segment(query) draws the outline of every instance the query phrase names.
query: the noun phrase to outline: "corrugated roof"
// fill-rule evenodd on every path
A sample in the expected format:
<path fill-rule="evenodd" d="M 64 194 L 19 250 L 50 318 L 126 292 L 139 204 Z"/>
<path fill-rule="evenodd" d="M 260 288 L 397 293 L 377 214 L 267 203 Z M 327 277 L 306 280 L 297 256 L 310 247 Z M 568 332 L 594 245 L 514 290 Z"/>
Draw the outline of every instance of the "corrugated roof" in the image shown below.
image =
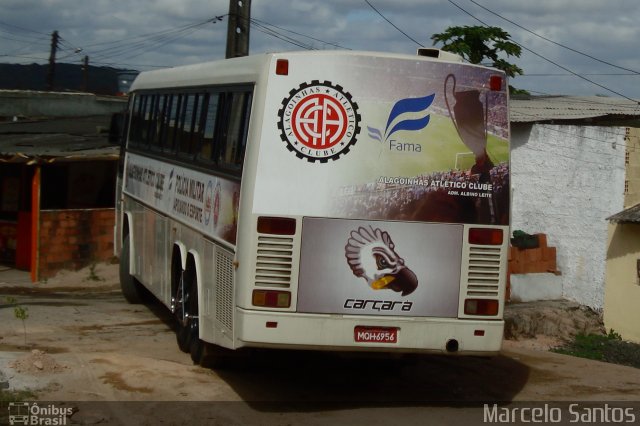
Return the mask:
<path fill-rule="evenodd" d="M 635 102 L 621 98 L 598 97 L 552 96 L 533 96 L 529 97 L 515 96 L 510 99 L 510 121 L 516 123 L 570 120 L 580 120 L 609 117 L 614 118 L 640 118 L 640 101 Z"/>
<path fill-rule="evenodd" d="M 0 162 L 16 162 L 21 163 L 40 162 L 118 159 L 119 153 L 119 147 L 109 142 L 108 132 L 110 116 L 98 116 L 94 117 L 68 118 L 6 123 L 0 124 Z"/>
<path fill-rule="evenodd" d="M 610 222 L 625 223 L 640 223 L 640 203 L 626 209 L 607 218 Z"/>

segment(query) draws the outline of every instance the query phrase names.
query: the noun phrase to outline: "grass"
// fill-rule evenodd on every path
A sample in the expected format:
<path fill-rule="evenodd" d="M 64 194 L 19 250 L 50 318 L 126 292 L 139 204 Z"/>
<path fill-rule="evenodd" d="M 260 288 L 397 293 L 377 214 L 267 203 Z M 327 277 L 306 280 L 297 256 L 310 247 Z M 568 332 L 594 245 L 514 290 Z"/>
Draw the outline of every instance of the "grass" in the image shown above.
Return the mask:
<path fill-rule="evenodd" d="M 29 402 L 35 400 L 36 396 L 33 392 L 26 390 L 18 390 L 12 391 L 10 390 L 0 389 L 0 424 L 10 424 L 8 408 L 10 407 L 10 403 L 21 402 Z"/>
<path fill-rule="evenodd" d="M 559 347 L 551 349 L 553 352 L 606 362 L 640 368 L 640 344 L 626 342 L 621 339 L 620 335 L 611 330 L 607 335 L 583 334 L 576 335 L 574 341 Z"/>
<path fill-rule="evenodd" d="M 84 280 L 97 281 L 105 281 L 105 279 L 99 276 L 96 271 L 96 264 L 92 264 L 89 269 L 89 273 L 88 277 Z"/>
<path fill-rule="evenodd" d="M 6 390 L 0 390 L 0 404 L 6 404 L 10 402 L 15 402 L 30 401 L 34 400 L 37 396 L 33 392 L 26 390 L 18 390 L 14 391 Z"/>

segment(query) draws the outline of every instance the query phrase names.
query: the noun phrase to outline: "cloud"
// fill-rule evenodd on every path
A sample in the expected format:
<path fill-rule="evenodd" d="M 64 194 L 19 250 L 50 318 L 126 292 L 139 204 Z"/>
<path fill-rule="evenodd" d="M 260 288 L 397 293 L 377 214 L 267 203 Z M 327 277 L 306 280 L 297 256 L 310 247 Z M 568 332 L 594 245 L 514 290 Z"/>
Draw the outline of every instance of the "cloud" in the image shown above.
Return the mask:
<path fill-rule="evenodd" d="M 334 44 L 356 50 L 377 50 L 413 54 L 418 46 L 411 38 L 426 46 L 431 46 L 430 36 L 454 25 L 481 25 L 471 15 L 490 25 L 503 27 L 517 41 L 540 56 L 525 51 L 520 59 L 509 58 L 528 73 L 567 74 L 541 57 L 547 58 L 579 73 L 590 74 L 622 72 L 552 44 L 492 14 L 488 9 L 536 33 L 596 57 L 640 71 L 640 58 L 636 53 L 640 30 L 636 17 L 640 15 L 640 2 L 629 0 L 606 2 L 599 0 L 543 0 L 532 2 L 499 0 L 451 0 L 469 13 L 463 12 L 450 1 L 434 0 L 368 0 L 380 13 L 403 31 L 404 35 L 390 24 L 363 0 L 327 0 L 321 1 L 272 0 L 253 2 L 251 16 L 257 20 L 250 28 L 251 53 L 274 51 L 335 48 Z M 227 21 L 190 27 L 208 19 L 227 14 L 229 3 L 224 0 L 3 0 L 0 23 L 0 62 L 47 62 L 51 32 L 58 29 L 63 41 L 60 54 L 70 61 L 80 61 L 83 55 L 89 55 L 93 64 L 111 64 L 129 68 L 148 69 L 223 58 L 226 47 Z M 571 76 L 524 76 L 513 80 L 523 88 L 544 93 L 568 93 L 588 95 L 603 93 L 602 89 Z M 640 76 L 593 76 L 622 93 L 640 98 Z M 83 48 L 81 54 L 73 54 L 73 48 Z"/>

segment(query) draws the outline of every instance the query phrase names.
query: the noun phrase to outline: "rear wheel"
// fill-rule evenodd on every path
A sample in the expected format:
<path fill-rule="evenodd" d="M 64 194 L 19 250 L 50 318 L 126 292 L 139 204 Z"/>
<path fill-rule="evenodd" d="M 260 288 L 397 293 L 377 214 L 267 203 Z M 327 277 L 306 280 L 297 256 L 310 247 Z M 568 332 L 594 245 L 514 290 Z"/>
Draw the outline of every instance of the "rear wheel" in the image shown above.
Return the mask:
<path fill-rule="evenodd" d="M 142 303 L 145 298 L 145 290 L 141 283 L 134 277 L 130 273 L 130 236 L 127 234 L 123 242 L 120 258 L 119 273 L 120 282 L 122 294 L 129 303 L 136 304 Z"/>
<path fill-rule="evenodd" d="M 199 325 L 200 327 L 197 278 L 195 271 L 195 266 L 192 260 L 188 262 L 186 270 L 182 269 L 179 257 L 174 257 L 173 278 L 175 285 L 174 296 L 172 302 L 172 308 L 177 322 L 176 337 L 179 348 L 184 352 L 189 353 L 193 362 L 207 368 L 228 368 L 236 357 L 235 352 L 217 345 L 205 342 L 199 338 Z"/>
<path fill-rule="evenodd" d="M 173 308 L 177 324 L 176 333 L 176 338 L 178 346 L 183 352 L 189 352 L 190 345 L 189 310 L 189 285 L 190 287 L 188 272 L 180 270 L 177 276 L 178 283 L 176 289 L 176 293 L 173 302 L 174 306 Z"/>
<path fill-rule="evenodd" d="M 180 273 L 174 299 L 174 310 L 177 322 L 176 338 L 179 347 L 182 351 L 190 353 L 193 363 L 200 364 L 204 348 L 204 343 L 199 337 L 199 319 L 197 278 L 195 272 L 195 267 L 191 261 L 185 270 Z"/>
<path fill-rule="evenodd" d="M 189 350 L 191 358 L 195 365 L 201 363 L 204 347 L 204 342 L 199 337 L 199 324 L 198 307 L 197 286 L 194 285 L 193 289 L 193 294 L 190 295 L 190 310 L 194 315 L 189 322 Z"/>

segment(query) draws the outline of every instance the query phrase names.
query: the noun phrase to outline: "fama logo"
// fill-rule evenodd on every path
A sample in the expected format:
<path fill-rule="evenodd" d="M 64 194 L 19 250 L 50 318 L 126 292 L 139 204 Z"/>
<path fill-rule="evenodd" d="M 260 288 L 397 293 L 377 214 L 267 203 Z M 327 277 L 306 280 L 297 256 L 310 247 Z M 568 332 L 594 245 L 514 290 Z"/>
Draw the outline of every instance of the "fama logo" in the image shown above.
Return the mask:
<path fill-rule="evenodd" d="M 348 153 L 350 149 L 356 142 L 356 136 L 360 132 L 358 106 L 352 99 L 351 95 L 340 86 L 327 81 L 322 83 L 313 80 L 310 84 L 305 83 L 290 92 L 288 97 L 283 100 L 279 115 L 278 127 L 281 133 L 281 139 L 285 142 L 288 149 L 295 153 L 297 157 L 313 162 L 326 163 L 329 159 L 336 160 L 343 154 Z"/>
<path fill-rule="evenodd" d="M 387 121 L 384 131 L 370 126 L 367 127 L 369 136 L 377 141 L 388 144 L 390 150 L 394 152 L 402 152 L 417 153 L 422 152 L 422 145 L 418 143 L 410 143 L 401 141 L 396 138 L 391 139 L 392 135 L 399 131 L 416 131 L 424 129 L 429 123 L 430 115 L 426 113 L 434 100 L 435 94 L 419 98 L 412 98 L 402 99 L 396 102 L 392 108 Z"/>

